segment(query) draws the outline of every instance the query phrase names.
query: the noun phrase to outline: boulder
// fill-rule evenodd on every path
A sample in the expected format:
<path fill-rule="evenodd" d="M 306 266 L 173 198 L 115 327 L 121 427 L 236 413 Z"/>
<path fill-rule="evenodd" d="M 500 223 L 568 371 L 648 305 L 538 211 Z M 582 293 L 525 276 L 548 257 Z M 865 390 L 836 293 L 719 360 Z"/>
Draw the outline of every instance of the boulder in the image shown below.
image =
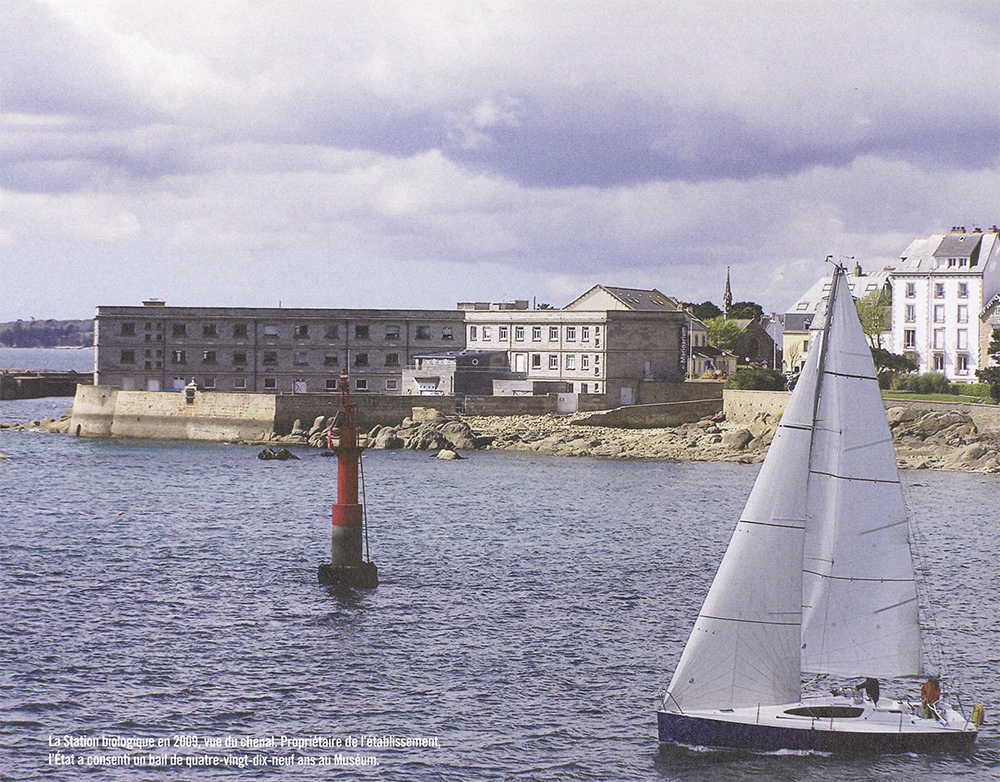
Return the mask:
<path fill-rule="evenodd" d="M 375 449 L 386 449 L 386 450 L 403 448 L 404 444 L 403 440 L 399 437 L 395 428 L 389 427 L 383 427 L 379 431 L 374 443 Z"/>
<path fill-rule="evenodd" d="M 261 460 L 277 460 L 281 461 L 290 460 L 298 460 L 298 457 L 286 448 L 281 448 L 274 450 L 270 448 L 265 448 L 259 453 L 257 458 Z"/>
<path fill-rule="evenodd" d="M 443 413 L 435 408 L 413 407 L 411 411 L 412 420 L 417 423 L 442 423 L 448 420 L 448 417 Z"/>
<path fill-rule="evenodd" d="M 460 456 L 456 451 L 448 449 L 442 449 L 436 454 L 435 458 L 443 460 L 461 460 L 465 457 Z"/>
<path fill-rule="evenodd" d="M 749 443 L 753 438 L 752 434 L 746 428 L 725 433 L 722 437 L 722 442 L 724 446 L 733 450 L 742 451 Z"/>
<path fill-rule="evenodd" d="M 308 433 L 311 438 L 315 434 L 323 430 L 326 417 L 322 415 L 316 417 Z"/>

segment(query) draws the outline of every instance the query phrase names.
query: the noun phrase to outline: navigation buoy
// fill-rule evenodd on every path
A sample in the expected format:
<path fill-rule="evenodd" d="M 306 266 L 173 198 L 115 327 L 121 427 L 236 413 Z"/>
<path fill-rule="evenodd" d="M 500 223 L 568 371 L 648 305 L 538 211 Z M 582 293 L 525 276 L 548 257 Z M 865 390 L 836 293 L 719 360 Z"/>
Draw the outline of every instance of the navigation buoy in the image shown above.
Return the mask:
<path fill-rule="evenodd" d="M 332 529 L 331 562 L 321 564 L 317 570 L 320 584 L 337 585 L 368 589 L 378 586 L 377 566 L 370 561 L 370 553 L 367 549 L 367 530 L 365 508 L 359 489 L 359 475 L 363 448 L 359 445 L 355 405 L 350 402 L 347 369 L 342 367 L 339 382 L 341 397 L 341 407 L 334 424 L 340 428 L 339 443 L 329 442 L 330 448 L 337 456 L 338 466 L 337 502 L 332 507 Z"/>

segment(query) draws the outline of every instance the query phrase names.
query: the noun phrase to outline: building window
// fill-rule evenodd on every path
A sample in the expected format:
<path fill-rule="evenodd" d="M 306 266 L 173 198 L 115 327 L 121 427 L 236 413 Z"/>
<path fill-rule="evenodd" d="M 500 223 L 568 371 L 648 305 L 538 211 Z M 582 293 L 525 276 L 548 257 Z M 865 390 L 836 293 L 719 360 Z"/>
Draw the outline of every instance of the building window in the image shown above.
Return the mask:
<path fill-rule="evenodd" d="M 956 336 L 956 346 L 958 350 L 968 350 L 968 333 L 966 329 L 958 329 Z"/>
<path fill-rule="evenodd" d="M 327 391 L 336 391 L 338 388 L 338 378 L 327 378 L 325 382 L 325 387 Z"/>
<path fill-rule="evenodd" d="M 968 282 L 958 282 L 958 298 L 968 298 Z"/>
<path fill-rule="evenodd" d="M 567 370 L 576 370 L 576 354 L 567 354 L 565 358 L 565 365 Z"/>
<path fill-rule="evenodd" d="M 968 305 L 958 305 L 957 310 L 957 321 L 960 323 L 968 323 Z"/>
<path fill-rule="evenodd" d="M 558 341 L 559 337 L 559 330 L 558 326 L 550 326 L 549 329 L 548 341 Z"/>
<path fill-rule="evenodd" d="M 120 331 L 121 336 L 135 336 L 135 323 L 130 322 L 126 322 L 121 324 Z"/>
<path fill-rule="evenodd" d="M 945 294 L 945 283 L 934 283 L 934 298 L 944 298 Z"/>
<path fill-rule="evenodd" d="M 454 340 L 453 332 L 453 328 L 447 326 L 442 328 L 442 340 Z"/>
<path fill-rule="evenodd" d="M 576 341 L 576 326 L 566 326 L 566 341 Z"/>
<path fill-rule="evenodd" d="M 186 324 L 174 324 L 172 327 L 172 337 L 182 337 L 186 336 Z"/>
<path fill-rule="evenodd" d="M 248 338 L 248 328 L 247 324 L 235 324 L 233 327 L 233 338 Z"/>
<path fill-rule="evenodd" d="M 120 364 L 135 364 L 135 350 L 122 350 L 120 357 Z"/>
<path fill-rule="evenodd" d="M 391 378 L 385 380 L 385 390 L 390 391 L 397 391 L 399 388 L 399 380 Z"/>
<path fill-rule="evenodd" d="M 933 313 L 934 321 L 936 323 L 945 323 L 945 309 L 944 305 L 935 305 Z"/>
<path fill-rule="evenodd" d="M 172 353 L 172 364 L 186 364 L 186 351 L 182 350 L 174 350 Z"/>
<path fill-rule="evenodd" d="M 301 366 L 308 365 L 308 351 L 296 351 L 293 355 L 293 364 L 297 366 Z"/>
<path fill-rule="evenodd" d="M 385 329 L 385 340 L 400 340 L 400 327 L 397 325 L 388 325 Z"/>
<path fill-rule="evenodd" d="M 583 354 L 581 357 L 581 370 L 589 370 L 590 366 L 590 358 L 589 354 Z"/>
<path fill-rule="evenodd" d="M 945 329 L 935 329 L 933 333 L 933 346 L 935 350 L 943 350 L 945 346 Z"/>
<path fill-rule="evenodd" d="M 247 364 L 247 353 L 244 351 L 238 351 L 233 353 L 233 364 L 238 366 Z"/>
<path fill-rule="evenodd" d="M 263 330 L 264 338 L 274 338 L 278 337 L 278 325 L 265 325 Z"/>
<path fill-rule="evenodd" d="M 947 267 L 950 268 L 954 268 L 957 264 L 957 258 L 948 258 L 947 263 Z"/>
<path fill-rule="evenodd" d="M 368 380 L 363 378 L 355 380 L 355 387 L 357 391 L 368 391 Z"/>
<path fill-rule="evenodd" d="M 509 339 L 509 327 L 504 325 L 498 327 L 498 337 L 500 341 L 505 341 Z"/>
<path fill-rule="evenodd" d="M 586 383 L 581 383 L 580 393 L 585 394 L 589 393 L 588 392 L 588 384 Z"/>
<path fill-rule="evenodd" d="M 245 390 L 247 386 L 246 378 L 240 377 L 234 379 L 234 390 Z"/>
<path fill-rule="evenodd" d="M 586 341 L 590 339 L 590 326 L 581 326 L 581 340 Z"/>
<path fill-rule="evenodd" d="M 550 354 L 548 358 L 548 366 L 550 370 L 559 370 L 559 359 L 558 355 L 554 354 Z"/>
<path fill-rule="evenodd" d="M 916 348 L 916 331 L 913 329 L 905 329 L 904 332 L 904 348 Z"/>
<path fill-rule="evenodd" d="M 531 369 L 541 369 L 542 363 L 542 359 L 541 354 L 534 353 L 536 354 L 531 354 Z"/>
<path fill-rule="evenodd" d="M 933 371 L 943 372 L 945 368 L 945 364 L 944 355 L 940 353 L 935 353 L 933 357 Z"/>
<path fill-rule="evenodd" d="M 324 366 L 339 366 L 339 359 L 338 354 L 333 354 L 327 353 L 324 358 Z"/>
<path fill-rule="evenodd" d="M 366 352 L 360 352 L 355 354 L 355 358 L 354 363 L 355 366 L 369 366 L 369 354 Z"/>
<path fill-rule="evenodd" d="M 216 351 L 212 350 L 204 350 L 203 353 L 202 364 L 209 364 L 213 365 L 217 363 Z"/>
<path fill-rule="evenodd" d="M 368 325 L 355 325 L 355 339 L 366 340 L 370 338 L 370 329 Z"/>
<path fill-rule="evenodd" d="M 469 325 L 469 340 L 474 341 L 478 339 L 477 334 L 477 326 L 473 325 Z"/>
<path fill-rule="evenodd" d="M 217 328 L 216 324 L 203 324 L 203 337 L 208 338 L 213 338 L 217 337 Z"/>
<path fill-rule="evenodd" d="M 216 389 L 216 382 L 215 378 L 210 376 L 205 376 L 203 385 L 205 389 Z"/>
<path fill-rule="evenodd" d="M 416 328 L 415 339 L 420 340 L 431 340 L 431 327 L 424 325 L 418 325 Z"/>
<path fill-rule="evenodd" d="M 263 384 L 264 390 L 276 390 L 276 380 L 273 378 L 264 378 Z"/>
<path fill-rule="evenodd" d="M 486 325 L 482 326 L 482 338 L 483 342 L 491 340 L 491 327 Z"/>
<path fill-rule="evenodd" d="M 515 326 L 514 331 L 514 337 L 515 341 L 524 341 L 525 337 L 525 330 L 524 326 Z"/>
<path fill-rule="evenodd" d="M 905 310 L 904 321 L 907 323 L 914 323 L 916 320 L 916 306 L 912 304 L 905 305 Z"/>
<path fill-rule="evenodd" d="M 262 365 L 266 366 L 270 366 L 277 365 L 278 361 L 277 356 L 277 352 L 273 351 L 264 351 L 262 357 Z"/>
<path fill-rule="evenodd" d="M 309 334 L 307 324 L 302 324 L 294 326 L 294 337 L 300 339 L 308 338 Z"/>
<path fill-rule="evenodd" d="M 387 366 L 399 366 L 400 362 L 399 353 L 386 353 L 385 364 Z"/>
<path fill-rule="evenodd" d="M 325 339 L 330 340 L 339 340 L 339 325 L 335 324 L 328 324 L 325 329 Z"/>
<path fill-rule="evenodd" d="M 957 354 L 956 361 L 956 372 L 959 374 L 968 374 L 969 370 L 969 355 L 965 353 Z"/>
<path fill-rule="evenodd" d="M 541 341 L 542 337 L 542 327 L 537 325 L 532 327 L 532 341 Z"/>

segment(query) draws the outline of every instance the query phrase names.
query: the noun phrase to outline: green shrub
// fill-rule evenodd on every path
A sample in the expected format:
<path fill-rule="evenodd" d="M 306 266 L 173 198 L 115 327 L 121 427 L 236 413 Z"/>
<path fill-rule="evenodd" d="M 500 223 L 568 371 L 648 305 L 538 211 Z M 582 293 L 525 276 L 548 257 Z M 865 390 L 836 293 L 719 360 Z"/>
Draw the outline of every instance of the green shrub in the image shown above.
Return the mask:
<path fill-rule="evenodd" d="M 892 390 L 907 391 L 922 394 L 957 394 L 958 390 L 953 387 L 944 374 L 931 372 L 918 375 L 903 374 L 897 375 L 892 379 L 891 386 Z"/>
<path fill-rule="evenodd" d="M 974 384 L 955 384 L 958 394 L 962 396 L 968 396 L 987 401 L 991 401 L 991 390 L 989 384 L 979 383 Z"/>
<path fill-rule="evenodd" d="M 786 390 L 787 382 L 783 374 L 775 370 L 770 370 L 755 368 L 739 368 L 734 375 L 727 378 L 723 388 L 730 388 L 746 390 Z"/>

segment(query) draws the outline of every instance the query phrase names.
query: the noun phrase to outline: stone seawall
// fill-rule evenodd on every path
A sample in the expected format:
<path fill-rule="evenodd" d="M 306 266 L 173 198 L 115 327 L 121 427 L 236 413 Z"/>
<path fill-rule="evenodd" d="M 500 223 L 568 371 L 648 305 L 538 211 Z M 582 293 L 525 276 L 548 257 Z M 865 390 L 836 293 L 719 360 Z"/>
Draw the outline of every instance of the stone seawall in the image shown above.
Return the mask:
<path fill-rule="evenodd" d="M 117 398 L 118 390 L 107 386 L 77 385 L 70 423 L 69 433 L 76 436 L 95 437 L 111 437 Z"/>
<path fill-rule="evenodd" d="M 262 394 L 234 394 L 198 391 L 190 404 L 184 393 L 129 391 L 119 391 L 111 433 L 115 437 L 226 441 L 260 439 L 273 429 L 275 417 L 275 396 Z"/>
<path fill-rule="evenodd" d="M 790 393 L 781 391 L 761 391 L 725 389 L 723 393 L 723 410 L 726 420 L 732 423 L 753 421 L 761 416 L 780 417 L 788 400 Z M 1000 431 L 1000 406 L 966 401 L 970 398 L 956 395 L 953 401 L 946 402 L 887 398 L 883 400 L 886 409 L 901 407 L 916 410 L 942 413 L 957 412 L 969 415 L 980 431 Z"/>

